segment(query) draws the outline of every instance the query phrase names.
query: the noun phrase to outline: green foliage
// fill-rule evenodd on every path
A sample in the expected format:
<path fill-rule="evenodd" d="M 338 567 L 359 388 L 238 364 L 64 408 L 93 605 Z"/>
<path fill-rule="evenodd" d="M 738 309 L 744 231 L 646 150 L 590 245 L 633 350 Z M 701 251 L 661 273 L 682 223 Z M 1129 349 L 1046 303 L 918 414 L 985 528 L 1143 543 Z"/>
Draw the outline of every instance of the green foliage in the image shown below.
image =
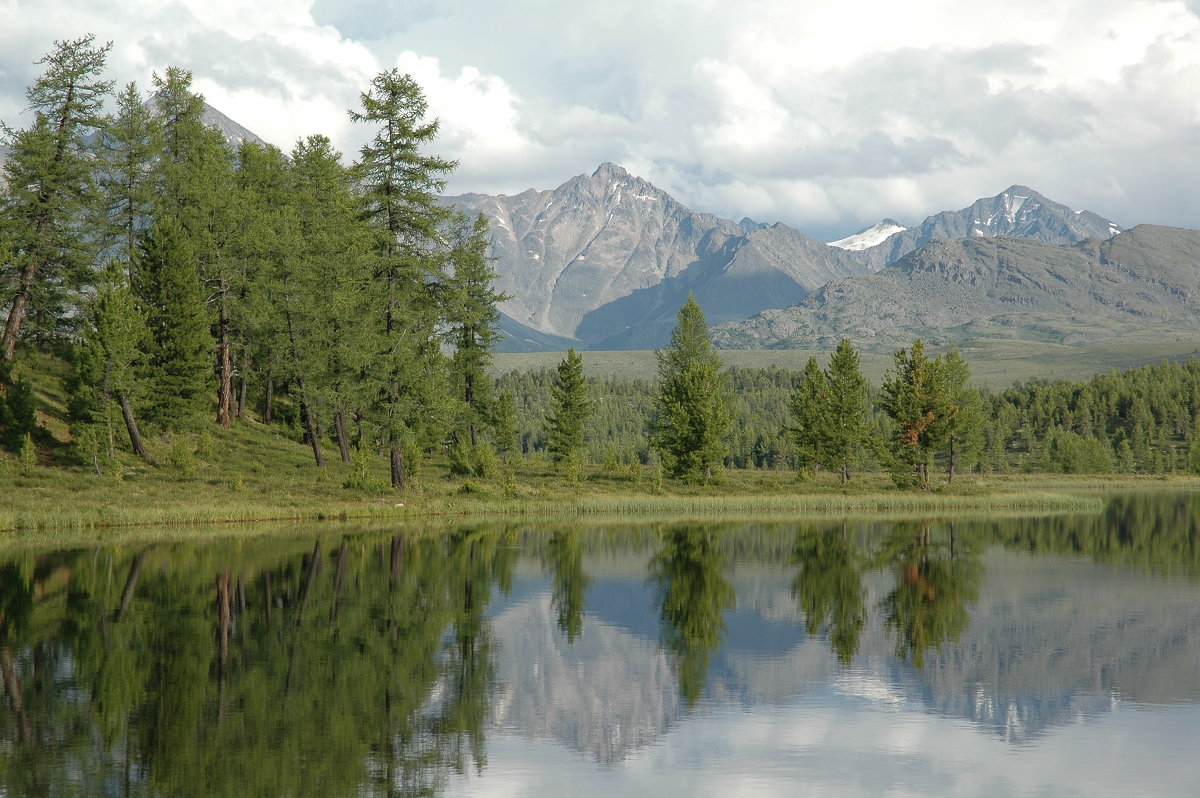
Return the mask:
<path fill-rule="evenodd" d="M 13 362 L 0 360 L 0 448 L 14 453 L 19 452 L 36 426 L 36 403 L 34 399 L 31 382 L 23 378 L 13 378 Z"/>
<path fill-rule="evenodd" d="M 726 437 L 732 425 L 727 377 L 713 348 L 703 313 L 694 297 L 690 296 L 681 309 L 668 346 L 658 352 L 659 369 L 656 390 L 656 403 L 651 422 L 651 442 L 661 456 L 665 470 L 671 477 L 697 483 L 711 482 L 727 451 Z"/>

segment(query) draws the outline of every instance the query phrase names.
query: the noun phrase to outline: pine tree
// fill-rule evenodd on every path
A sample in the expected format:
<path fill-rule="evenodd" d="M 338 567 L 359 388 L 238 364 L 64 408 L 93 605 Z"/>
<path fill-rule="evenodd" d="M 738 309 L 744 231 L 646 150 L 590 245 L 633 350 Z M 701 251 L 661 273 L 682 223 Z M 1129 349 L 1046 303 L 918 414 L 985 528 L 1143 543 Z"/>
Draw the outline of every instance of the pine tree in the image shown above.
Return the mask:
<path fill-rule="evenodd" d="M 87 135 L 102 126 L 101 109 L 113 83 L 99 79 L 112 43 L 96 47 L 93 34 L 79 39 L 55 42 L 55 49 L 37 63 L 46 65 L 45 71 L 26 92 L 34 122 L 22 131 L 3 126 L 3 142 L 10 150 L 0 182 L 7 186 L 0 215 L 8 220 L 12 261 L 5 265 L 4 283 L 13 283 L 13 292 L 3 333 L 0 337 L 0 357 L 12 361 L 23 324 L 31 312 L 51 320 L 65 313 L 63 294 L 86 280 L 86 268 L 93 261 L 88 248 L 92 245 L 79 229 L 94 192 L 93 163 L 86 151 Z"/>
<path fill-rule="evenodd" d="M 557 368 L 552 389 L 552 401 L 546 433 L 547 447 L 554 463 L 571 466 L 577 463 L 585 449 L 584 424 L 594 408 L 588 396 L 588 385 L 583 373 L 583 358 L 571 347 Z"/>
<path fill-rule="evenodd" d="M 362 110 L 350 112 L 351 120 L 376 126 L 376 132 L 363 148 L 355 171 L 365 194 L 367 215 L 375 231 L 376 281 L 375 309 L 379 343 L 373 371 L 378 385 L 375 416 L 390 457 L 391 485 L 401 490 L 406 482 L 405 445 L 435 439 L 445 414 L 445 364 L 438 345 L 439 287 L 445 282 L 442 228 L 451 213 L 437 198 L 456 163 L 421 153 L 421 149 L 437 137 L 438 121 L 425 121 L 428 105 L 414 79 L 393 69 L 375 76 L 370 90 L 360 95 Z"/>
<path fill-rule="evenodd" d="M 719 358 L 713 348 L 702 310 L 692 295 L 678 313 L 678 322 L 665 349 L 657 351 L 658 375 L 651 438 L 669 476 L 691 482 L 707 482 L 713 479 L 715 469 L 720 466 L 727 451 L 726 437 L 733 423 L 727 381 Z"/>
<path fill-rule="evenodd" d="M 146 416 L 167 431 L 190 425 L 208 406 L 212 371 L 210 358 L 212 347 L 202 289 L 196 269 L 189 238 L 172 216 L 166 215 L 156 219 L 141 241 L 135 267 L 134 290 L 147 321 L 153 341 L 149 359 L 150 402 Z"/>

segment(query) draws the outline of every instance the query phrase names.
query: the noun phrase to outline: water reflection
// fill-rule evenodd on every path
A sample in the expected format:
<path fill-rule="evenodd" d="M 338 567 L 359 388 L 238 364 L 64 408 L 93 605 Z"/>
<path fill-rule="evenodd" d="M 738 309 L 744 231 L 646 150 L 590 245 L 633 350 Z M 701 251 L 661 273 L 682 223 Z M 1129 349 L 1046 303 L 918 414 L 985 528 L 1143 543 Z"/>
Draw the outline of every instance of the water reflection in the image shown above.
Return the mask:
<path fill-rule="evenodd" d="M 911 710 L 965 720 L 1007 744 L 1031 745 L 1053 729 L 1119 713 L 1123 701 L 1158 705 L 1200 702 L 1200 499 L 1190 496 L 1119 498 L 1101 516 L 962 523 L 727 527 L 697 523 L 609 530 L 456 529 L 435 534 L 369 533 L 316 538 L 18 553 L 0 557 L 0 670 L 6 702 L 0 713 L 0 795 L 436 795 L 462 779 L 489 780 L 489 737 L 550 740 L 614 766 L 689 724 L 712 729 L 722 706 L 737 705 L 762 722 L 799 701 L 818 701 L 816 713 Z"/>

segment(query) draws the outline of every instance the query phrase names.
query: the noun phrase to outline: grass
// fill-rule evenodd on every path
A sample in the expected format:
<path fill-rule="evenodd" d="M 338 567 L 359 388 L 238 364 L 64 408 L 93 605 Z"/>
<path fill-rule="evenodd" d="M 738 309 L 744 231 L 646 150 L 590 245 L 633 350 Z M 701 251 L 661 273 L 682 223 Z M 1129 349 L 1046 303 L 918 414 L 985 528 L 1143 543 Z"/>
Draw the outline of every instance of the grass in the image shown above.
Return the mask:
<path fill-rule="evenodd" d="M 352 470 L 327 451 L 328 467 L 316 469 L 308 449 L 281 431 L 245 421 L 228 430 L 214 428 L 167 443 L 158 439 L 149 444 L 157 465 L 151 466 L 126 456 L 106 465 L 103 476 L 79 465 L 25 468 L 11 458 L 0 463 L 0 483 L 7 486 L 0 509 L 0 531 L 54 539 L 136 527 L 179 527 L 175 532 L 145 530 L 148 534 L 189 535 L 182 527 L 210 527 L 221 524 L 331 520 L 418 523 L 492 519 L 603 520 L 709 517 L 780 518 L 887 513 L 942 513 L 1020 511 L 1096 511 L 1101 505 L 1099 494 L 1123 489 L 1153 487 L 1200 488 L 1198 479 L 1120 479 L 1053 477 L 961 477 L 953 484 L 928 493 L 895 490 L 884 474 L 864 474 L 843 489 L 828 473 L 801 483 L 792 472 L 727 472 L 718 485 L 694 486 L 659 481 L 654 469 L 624 466 L 612 474 L 592 466 L 577 483 L 562 480 L 543 461 L 524 461 L 492 479 L 448 479 L 444 462 L 423 463 L 413 486 L 401 494 L 385 488 L 384 458 L 373 458 L 370 490 L 343 488 Z"/>

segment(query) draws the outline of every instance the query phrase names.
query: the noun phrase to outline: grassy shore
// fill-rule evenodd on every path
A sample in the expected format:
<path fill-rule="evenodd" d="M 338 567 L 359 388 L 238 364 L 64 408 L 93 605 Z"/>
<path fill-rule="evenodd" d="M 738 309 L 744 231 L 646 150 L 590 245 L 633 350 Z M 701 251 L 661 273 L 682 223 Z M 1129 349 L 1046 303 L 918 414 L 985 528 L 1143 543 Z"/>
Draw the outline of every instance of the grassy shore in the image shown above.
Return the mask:
<path fill-rule="evenodd" d="M 62 533 L 147 526 L 195 527 L 237 523 L 329 520 L 418 523 L 499 519 L 592 520 L 697 517 L 792 518 L 809 516 L 1024 511 L 1097 511 L 1104 493 L 1147 488 L 1200 489 L 1200 478 L 1084 478 L 1053 475 L 962 477 L 929 493 L 893 489 L 886 474 L 863 474 L 844 489 L 827 473 L 802 482 L 792 472 L 726 472 L 718 484 L 700 487 L 673 483 L 647 467 L 622 466 L 611 472 L 592 465 L 575 482 L 562 479 L 543 461 L 524 461 L 506 466 L 492 479 L 448 478 L 444 462 L 422 463 L 412 486 L 402 493 L 386 489 L 383 458 L 374 458 L 366 487 L 346 488 L 353 471 L 329 451 L 326 469 L 315 468 L 308 450 L 289 438 L 257 425 L 244 423 L 231 430 L 212 429 L 201 434 L 152 444 L 153 466 L 126 457 L 95 468 L 69 464 L 63 455 L 53 467 L 18 463 L 12 456 L 0 464 L 0 532 L 53 537 Z"/>

